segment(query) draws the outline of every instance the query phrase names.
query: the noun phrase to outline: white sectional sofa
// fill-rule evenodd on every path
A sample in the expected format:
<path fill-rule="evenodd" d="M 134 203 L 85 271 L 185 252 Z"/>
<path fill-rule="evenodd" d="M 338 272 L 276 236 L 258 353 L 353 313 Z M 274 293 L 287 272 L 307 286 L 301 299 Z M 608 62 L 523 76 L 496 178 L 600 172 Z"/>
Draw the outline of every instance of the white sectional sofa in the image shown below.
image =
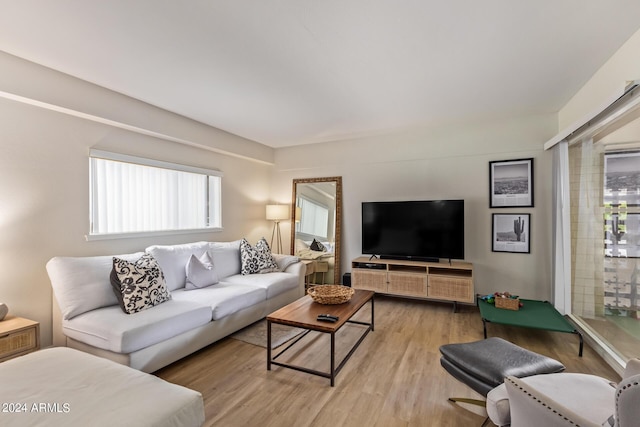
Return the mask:
<path fill-rule="evenodd" d="M 145 372 L 153 372 L 214 342 L 264 317 L 273 311 L 303 296 L 305 267 L 295 256 L 273 255 L 280 271 L 245 275 L 241 275 L 240 241 L 232 242 L 204 242 L 167 246 L 151 246 L 144 251 L 153 256 L 162 270 L 171 299 L 155 306 L 133 314 L 126 314 L 119 304 L 110 281 L 114 256 L 79 257 L 56 257 L 47 262 L 47 269 L 54 292 L 54 345 L 70 347 L 110 359 Z M 191 290 L 185 289 L 186 279 L 185 267 L 192 254 L 200 258 L 206 251 L 211 257 L 220 282 L 214 285 Z M 130 261 L 138 260 L 144 252 L 115 256 Z"/>

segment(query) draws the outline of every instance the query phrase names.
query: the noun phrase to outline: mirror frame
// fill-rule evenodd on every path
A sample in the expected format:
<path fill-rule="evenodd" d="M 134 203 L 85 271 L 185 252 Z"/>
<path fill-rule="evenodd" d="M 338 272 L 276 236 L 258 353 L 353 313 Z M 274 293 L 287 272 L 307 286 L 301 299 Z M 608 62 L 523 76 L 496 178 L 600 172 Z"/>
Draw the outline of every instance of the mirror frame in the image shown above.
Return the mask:
<path fill-rule="evenodd" d="M 333 177 L 309 178 L 294 179 L 293 183 L 291 209 L 290 215 L 291 221 L 291 244 L 290 249 L 291 255 L 295 255 L 295 215 L 296 203 L 297 185 L 302 184 L 326 182 L 335 182 L 336 188 L 336 200 L 335 237 L 334 256 L 334 279 L 333 284 L 340 284 L 341 260 L 341 228 L 342 206 L 342 176 L 335 176 Z"/>

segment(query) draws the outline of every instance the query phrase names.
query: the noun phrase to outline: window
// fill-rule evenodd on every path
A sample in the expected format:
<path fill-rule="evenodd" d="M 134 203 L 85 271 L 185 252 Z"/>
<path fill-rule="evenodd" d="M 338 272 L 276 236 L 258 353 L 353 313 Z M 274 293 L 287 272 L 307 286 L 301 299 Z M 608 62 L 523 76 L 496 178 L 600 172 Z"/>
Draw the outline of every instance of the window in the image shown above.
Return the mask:
<path fill-rule="evenodd" d="M 134 233 L 172 232 L 188 230 L 221 228 L 221 172 L 107 152 L 92 149 L 90 156 L 90 236 L 110 236 Z"/>
<path fill-rule="evenodd" d="M 297 231 L 305 234 L 327 239 L 328 234 L 329 208 L 304 197 L 299 197 L 298 200 L 297 205 L 301 210 L 301 216 Z"/>

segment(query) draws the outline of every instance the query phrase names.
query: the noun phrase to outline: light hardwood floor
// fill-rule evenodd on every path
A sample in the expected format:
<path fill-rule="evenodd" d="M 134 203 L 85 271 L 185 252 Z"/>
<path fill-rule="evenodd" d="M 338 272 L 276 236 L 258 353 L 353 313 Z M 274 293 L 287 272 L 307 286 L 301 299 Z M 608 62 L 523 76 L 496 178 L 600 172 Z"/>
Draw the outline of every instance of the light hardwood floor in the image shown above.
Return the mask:
<path fill-rule="evenodd" d="M 480 426 L 485 417 L 483 409 L 449 403 L 448 396 L 480 398 L 478 394 L 446 373 L 439 363 L 439 348 L 442 344 L 482 340 L 482 324 L 477 307 L 461 305 L 458 313 L 453 313 L 451 304 L 445 304 L 388 297 L 377 297 L 375 303 L 375 331 L 369 334 L 337 377 L 335 387 L 330 387 L 328 379 L 274 366 L 271 371 L 266 371 L 266 349 L 229 338 L 220 341 L 155 373 L 165 380 L 202 392 L 205 401 L 206 426 L 332 426 Z M 578 358 L 578 338 L 572 335 L 489 324 L 488 329 L 489 336 L 499 336 L 521 346 L 561 361 L 569 372 L 591 373 L 619 382 L 619 376 L 585 343 L 584 357 Z M 311 333 L 286 353 L 289 361 L 325 371 L 329 368 L 328 336 Z M 338 349 L 347 349 L 357 337 L 359 326 L 347 325 L 337 335 Z M 368 320 L 370 313 L 367 304 L 356 316 L 362 320 Z"/>

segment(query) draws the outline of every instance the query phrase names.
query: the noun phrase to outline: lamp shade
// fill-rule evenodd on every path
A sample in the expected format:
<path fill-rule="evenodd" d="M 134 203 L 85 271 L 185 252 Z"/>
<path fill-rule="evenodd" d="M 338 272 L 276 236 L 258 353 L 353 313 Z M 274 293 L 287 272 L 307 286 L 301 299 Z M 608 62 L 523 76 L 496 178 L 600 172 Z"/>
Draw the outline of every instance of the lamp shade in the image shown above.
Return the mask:
<path fill-rule="evenodd" d="M 266 205 L 266 219 L 268 220 L 279 221 L 289 219 L 289 205 Z"/>

